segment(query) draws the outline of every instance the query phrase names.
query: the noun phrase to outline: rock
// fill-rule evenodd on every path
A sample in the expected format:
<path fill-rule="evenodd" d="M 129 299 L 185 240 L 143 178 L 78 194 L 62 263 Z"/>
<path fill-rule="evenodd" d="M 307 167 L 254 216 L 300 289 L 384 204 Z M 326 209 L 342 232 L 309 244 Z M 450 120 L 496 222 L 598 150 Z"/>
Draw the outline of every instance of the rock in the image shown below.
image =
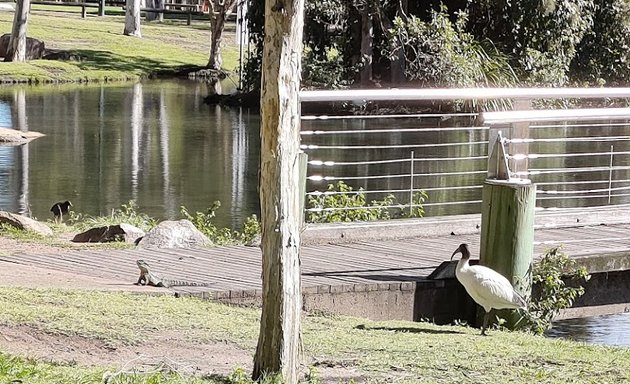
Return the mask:
<path fill-rule="evenodd" d="M 132 225 L 124 223 L 121 224 L 92 228 L 84 232 L 77 234 L 72 240 L 72 242 L 92 243 L 99 242 L 120 242 L 135 243 L 136 239 L 143 237 L 146 234 L 142 230 Z"/>
<path fill-rule="evenodd" d="M 5 128 L 0 128 L 0 144 L 19 145 L 24 144 L 36 138 L 41 137 L 46 135 L 41 133 L 30 131 L 22 131 L 13 129 Z"/>
<path fill-rule="evenodd" d="M 42 223 L 22 215 L 15 214 L 8 212 L 4 211 L 0 211 L 0 223 L 10 225 L 18 229 L 23 230 L 34 232 L 44 236 L 52 236 L 53 232 L 48 226 Z"/>
<path fill-rule="evenodd" d="M 26 60 L 40 59 L 44 56 L 45 52 L 45 45 L 43 41 L 28 37 L 26 39 Z M 8 49 L 9 39 L 10 41 L 11 34 L 3 34 L 0 38 L 0 57 L 5 57 Z"/>
<path fill-rule="evenodd" d="M 137 245 L 142 248 L 186 248 L 196 246 L 209 246 L 213 243 L 188 220 L 183 219 L 178 221 L 164 221 L 160 223 L 143 237 Z"/>

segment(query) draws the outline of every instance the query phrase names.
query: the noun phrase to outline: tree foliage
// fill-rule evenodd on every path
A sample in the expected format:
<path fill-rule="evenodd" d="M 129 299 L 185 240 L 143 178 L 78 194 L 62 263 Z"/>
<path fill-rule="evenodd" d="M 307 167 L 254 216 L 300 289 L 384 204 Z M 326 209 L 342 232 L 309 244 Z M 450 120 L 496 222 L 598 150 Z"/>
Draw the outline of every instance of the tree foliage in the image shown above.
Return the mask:
<path fill-rule="evenodd" d="M 492 43 L 487 39 L 482 42 L 477 41 L 473 35 L 465 30 L 468 20 L 466 12 L 458 12 L 455 23 L 451 21 L 446 8 L 442 7 L 440 11 L 432 11 L 430 20 L 425 22 L 413 15 L 405 21 L 399 17 L 394 20 L 394 27 L 388 31 L 393 49 L 387 53 L 392 58 L 401 50 L 406 61 L 405 72 L 407 80 L 422 86 L 442 87 L 455 86 L 462 87 L 485 86 L 510 86 L 515 84 L 517 80 L 506 55 L 500 53 Z"/>
<path fill-rule="evenodd" d="M 585 34 L 593 26 L 594 0 L 482 0 L 480 1 L 470 1 L 471 29 L 476 36 L 485 36 L 494 42 L 500 50 L 514 57 L 514 66 L 520 70 L 521 79 L 531 84 L 552 85 L 559 86 L 568 83 L 569 66 L 576 55 L 578 45 Z"/>
<path fill-rule="evenodd" d="M 607 83 L 622 85 L 628 83 L 630 75 L 630 0 L 447 0 L 448 8 L 439 1 L 416 2 L 388 0 L 307 0 L 302 80 L 303 86 L 329 88 L 350 86 L 357 81 L 364 66 L 370 65 L 375 81 L 387 83 L 391 80 L 408 85 L 410 81 L 422 86 L 498 86 L 527 85 L 564 86 L 577 83 L 597 85 Z M 255 49 L 248 66 L 248 83 L 256 88 L 259 84 L 260 56 L 263 35 L 262 24 L 264 17 L 261 3 L 251 1 L 249 17 L 252 45 Z M 372 47 L 374 55 L 368 59 L 362 56 L 362 25 L 367 17 L 373 25 Z M 401 79 L 393 73 L 400 67 L 405 75 Z"/>
<path fill-rule="evenodd" d="M 587 32 L 577 48 L 577 56 L 572 65 L 572 71 L 575 80 L 598 84 L 627 85 L 630 80 L 630 0 L 597 0 L 594 15 L 593 27 Z"/>

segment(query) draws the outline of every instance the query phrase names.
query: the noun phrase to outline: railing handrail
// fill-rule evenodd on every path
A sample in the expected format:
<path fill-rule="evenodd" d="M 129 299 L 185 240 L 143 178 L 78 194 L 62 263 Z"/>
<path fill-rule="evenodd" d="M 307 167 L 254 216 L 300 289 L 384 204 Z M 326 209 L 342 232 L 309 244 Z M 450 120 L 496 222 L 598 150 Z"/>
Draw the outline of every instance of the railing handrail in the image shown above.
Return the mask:
<path fill-rule="evenodd" d="M 434 100 L 461 100 L 484 99 L 546 99 L 569 98 L 630 98 L 630 88 L 441 88 L 419 89 L 394 89 L 379 89 L 367 90 L 363 89 L 351 90 L 328 90 L 302 91 L 299 96 L 301 102 L 314 102 L 353 101 L 358 100 L 362 101 L 411 100 L 421 101 Z"/>
<path fill-rule="evenodd" d="M 563 109 L 541 110 L 508 111 L 494 112 L 484 112 L 481 114 L 482 120 L 485 124 L 499 124 L 523 122 L 532 122 L 549 121 L 566 120 L 575 121 L 590 120 L 588 121 L 599 120 L 626 119 L 630 118 L 630 108 L 591 108 L 589 109 Z"/>

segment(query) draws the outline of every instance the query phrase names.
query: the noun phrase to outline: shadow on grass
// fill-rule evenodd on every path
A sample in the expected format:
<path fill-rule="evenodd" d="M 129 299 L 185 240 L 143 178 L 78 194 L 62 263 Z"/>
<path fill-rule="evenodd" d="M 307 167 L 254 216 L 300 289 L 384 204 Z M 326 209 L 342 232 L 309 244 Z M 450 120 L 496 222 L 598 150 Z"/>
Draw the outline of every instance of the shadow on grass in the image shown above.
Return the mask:
<path fill-rule="evenodd" d="M 357 326 L 356 325 L 355 329 L 368 331 L 373 330 L 389 331 L 407 333 L 412 333 L 435 334 L 463 334 L 462 332 L 451 330 L 443 329 L 445 330 L 439 329 L 417 328 L 413 327 L 385 327 L 379 326 L 373 327 L 369 327 L 363 324 L 361 324 Z"/>
<path fill-rule="evenodd" d="M 204 375 L 202 379 L 209 380 L 214 383 L 221 384 L 233 384 L 233 381 L 228 377 L 222 375 L 216 374 L 211 374 L 207 375 Z"/>
<path fill-rule="evenodd" d="M 86 50 L 69 50 L 68 52 L 79 56 L 82 60 L 76 65 L 82 70 L 117 71 L 141 75 L 162 74 L 169 73 L 175 75 L 183 71 L 193 71 L 202 68 L 188 64 L 175 65 L 152 59 L 140 56 L 126 56 L 118 55 L 108 51 Z"/>

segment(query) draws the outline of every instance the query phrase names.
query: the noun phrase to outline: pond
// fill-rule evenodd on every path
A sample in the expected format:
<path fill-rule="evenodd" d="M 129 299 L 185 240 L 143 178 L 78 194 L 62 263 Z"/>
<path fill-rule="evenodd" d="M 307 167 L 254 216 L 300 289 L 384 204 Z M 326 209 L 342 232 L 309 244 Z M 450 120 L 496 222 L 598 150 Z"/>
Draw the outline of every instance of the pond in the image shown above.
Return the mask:
<path fill-rule="evenodd" d="M 553 328 L 546 333 L 547 336 L 568 339 L 590 343 L 614 346 L 630 347 L 630 313 L 619 314 L 562 320 L 554 322 Z"/>
<path fill-rule="evenodd" d="M 217 214 L 217 223 L 222 226 L 238 227 L 244 218 L 258 211 L 257 179 L 259 156 L 259 115 L 257 110 L 225 108 L 205 105 L 202 100 L 209 92 L 207 84 L 189 81 L 151 81 L 147 83 L 81 86 L 11 87 L 0 89 L 0 126 L 39 132 L 47 135 L 23 146 L 0 146 L 0 209 L 31 215 L 42 220 L 52 218 L 49 208 L 57 201 L 71 200 L 74 211 L 91 215 L 103 215 L 132 200 L 136 201 L 142 212 L 159 219 L 180 218 L 180 206 L 186 206 L 189 211 L 205 211 L 216 199 L 223 203 Z"/>
<path fill-rule="evenodd" d="M 258 109 L 234 108 L 205 105 L 202 100 L 215 90 L 210 85 L 187 80 L 151 80 L 146 82 L 121 84 L 34 86 L 10 86 L 0 88 L 0 126 L 39 132 L 47 135 L 21 147 L 0 146 L 0 209 L 30 215 L 41 220 L 52 219 L 50 208 L 54 202 L 71 200 L 75 212 L 90 215 L 105 215 L 133 199 L 142 212 L 158 219 L 178 219 L 183 205 L 191 212 L 204 211 L 218 200 L 222 204 L 215 221 L 216 225 L 239 228 L 246 217 L 259 212 L 259 199 L 257 190 L 260 149 Z M 302 144 L 320 146 L 316 150 L 306 149 L 310 160 L 335 161 L 334 167 L 309 165 L 309 176 L 321 176 L 321 180 L 309 180 L 306 191 L 325 190 L 330 176 L 357 188 L 385 193 L 367 195 L 367 201 L 383 198 L 388 191 L 398 190 L 398 202 L 405 203 L 410 199 L 410 173 L 414 174 L 414 188 L 427 190 L 426 216 L 480 212 L 481 185 L 486 176 L 488 129 L 475 124 L 475 116 L 460 114 L 454 117 L 442 115 L 390 118 L 315 119 L 302 121 L 302 131 L 319 133 L 302 136 Z M 548 206 L 575 206 L 630 202 L 630 163 L 630 139 L 624 138 L 630 124 L 624 123 L 608 127 L 583 125 L 532 127 L 531 135 L 544 141 L 531 145 L 531 152 L 544 154 L 530 161 L 530 168 L 553 168 L 532 180 L 549 189 L 604 189 L 612 185 L 619 190 L 612 198 L 603 191 L 587 199 L 572 195 L 551 195 Z M 588 138 L 603 135 L 616 136 L 614 164 L 620 168 L 612 172 L 607 165 L 612 162 L 611 142 Z M 545 153 L 578 152 L 574 157 L 548 157 Z M 596 171 L 576 172 L 577 167 L 594 166 Z M 577 138 L 568 143 L 548 137 Z M 568 168 L 570 172 L 559 173 L 556 168 Z"/>

